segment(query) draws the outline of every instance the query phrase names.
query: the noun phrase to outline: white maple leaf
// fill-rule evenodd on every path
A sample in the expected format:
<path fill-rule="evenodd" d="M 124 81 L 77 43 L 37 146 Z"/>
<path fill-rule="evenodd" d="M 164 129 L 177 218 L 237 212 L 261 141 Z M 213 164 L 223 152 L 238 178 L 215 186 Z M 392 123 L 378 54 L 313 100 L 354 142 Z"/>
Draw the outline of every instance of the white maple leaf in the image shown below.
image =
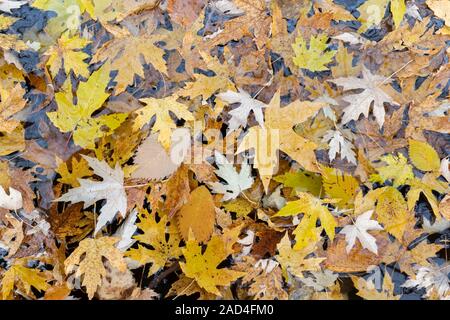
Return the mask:
<path fill-rule="evenodd" d="M 329 270 L 325 270 L 320 272 L 315 272 L 311 271 L 311 277 L 300 278 L 300 281 L 304 283 L 306 285 L 313 288 L 317 291 L 321 291 L 332 286 L 335 282 L 337 279 L 339 275 Z"/>
<path fill-rule="evenodd" d="M 216 162 L 218 166 L 218 170 L 215 171 L 216 175 L 225 180 L 227 184 L 223 184 L 219 182 L 215 182 L 211 184 L 214 193 L 225 194 L 221 201 L 226 201 L 237 198 L 241 192 L 251 187 L 254 181 L 251 175 L 251 167 L 246 163 L 242 164 L 240 173 L 238 174 L 233 165 L 229 163 L 227 159 L 221 154 L 215 150 L 215 156 Z"/>
<path fill-rule="evenodd" d="M 3 208 L 9 210 L 18 210 L 22 208 L 23 206 L 23 201 L 21 193 L 13 188 L 9 187 L 9 195 L 6 193 L 2 186 L 0 186 L 0 208 Z"/>
<path fill-rule="evenodd" d="M 4 0 L 0 0 L 0 11 L 11 13 L 11 10 L 19 8 L 25 4 L 29 2 L 27 1 L 20 1 Z"/>
<path fill-rule="evenodd" d="M 101 208 L 95 230 L 95 234 L 107 224 L 113 220 L 118 212 L 125 218 L 127 206 L 127 198 L 124 187 L 124 174 L 119 164 L 113 169 L 105 162 L 87 156 L 83 156 L 93 170 L 95 174 L 104 179 L 101 182 L 84 179 L 78 179 L 80 186 L 72 189 L 55 201 L 60 201 L 76 203 L 79 202 L 84 202 L 84 208 L 91 206 L 97 201 L 105 199 L 106 203 Z"/>
<path fill-rule="evenodd" d="M 246 127 L 248 117 L 251 111 L 253 111 L 256 120 L 261 127 L 264 127 L 264 118 L 262 109 L 268 106 L 262 102 L 251 97 L 245 90 L 238 88 L 239 92 L 235 92 L 228 90 L 227 92 L 218 94 L 217 97 L 229 104 L 240 103 L 240 106 L 230 111 L 231 118 L 229 122 L 229 133 L 234 131 L 240 127 Z"/>
<path fill-rule="evenodd" d="M 353 149 L 354 147 L 352 143 L 346 139 L 344 137 L 339 131 L 330 130 L 323 136 L 323 142 L 329 143 L 329 150 L 328 154 L 331 163 L 335 159 L 337 154 L 340 153 L 342 159 L 347 159 L 347 161 L 356 165 L 357 164 L 355 151 L 354 153 Z"/>
<path fill-rule="evenodd" d="M 353 120 L 357 121 L 361 114 L 368 118 L 371 105 L 373 105 L 373 113 L 380 128 L 383 126 L 385 119 L 385 114 L 384 103 L 398 104 L 387 94 L 382 90 L 381 85 L 390 83 L 392 79 L 373 74 L 363 66 L 362 74 L 362 78 L 351 77 L 345 78 L 340 78 L 330 81 L 339 86 L 341 86 L 346 90 L 365 89 L 360 93 L 348 95 L 343 97 L 343 100 L 351 104 L 345 108 L 341 123 L 345 124 Z"/>
<path fill-rule="evenodd" d="M 116 245 L 116 248 L 123 252 L 129 249 L 136 241 L 133 236 L 137 230 L 136 221 L 138 212 L 135 208 L 128 216 L 116 232 L 115 232 L 114 236 L 121 239 Z"/>
<path fill-rule="evenodd" d="M 357 238 L 358 238 L 363 248 L 365 248 L 374 253 L 378 255 L 378 249 L 375 238 L 366 231 L 373 230 L 383 230 L 383 228 L 378 222 L 374 220 L 370 220 L 371 215 L 373 214 L 373 209 L 358 216 L 354 224 L 345 226 L 340 233 L 345 235 L 345 238 L 347 243 L 346 250 L 348 254 L 353 247 Z"/>
<path fill-rule="evenodd" d="M 410 279 L 405 282 L 401 287 L 414 288 L 416 287 L 421 288 L 425 288 L 427 293 L 426 296 L 431 296 L 434 289 L 438 294 L 441 299 L 448 298 L 448 294 L 450 293 L 450 282 L 449 278 L 450 268 L 450 263 L 445 266 L 418 267 L 418 271 L 414 279 Z"/>

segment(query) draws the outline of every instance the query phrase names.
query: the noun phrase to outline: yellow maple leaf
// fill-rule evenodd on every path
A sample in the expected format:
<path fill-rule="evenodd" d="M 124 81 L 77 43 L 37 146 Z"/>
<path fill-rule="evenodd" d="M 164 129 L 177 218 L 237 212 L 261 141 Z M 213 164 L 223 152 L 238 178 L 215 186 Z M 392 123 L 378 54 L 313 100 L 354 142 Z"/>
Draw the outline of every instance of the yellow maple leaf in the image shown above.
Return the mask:
<path fill-rule="evenodd" d="M 331 241 L 334 239 L 337 222 L 329 210 L 324 204 L 324 201 L 321 200 L 308 193 L 303 192 L 298 194 L 299 200 L 289 202 L 276 214 L 271 217 L 282 217 L 297 216 L 303 213 L 303 216 L 300 222 L 294 231 L 296 242 L 294 249 L 299 250 L 306 247 L 311 242 L 317 242 L 319 236 L 316 229 L 317 220 L 320 220 L 322 228 L 325 230 Z"/>
<path fill-rule="evenodd" d="M 324 71 L 329 70 L 326 65 L 332 62 L 332 60 L 336 53 L 337 52 L 333 50 L 329 51 L 325 51 L 327 48 L 327 42 L 329 38 L 325 34 L 321 34 L 317 36 L 311 36 L 310 41 L 308 47 L 305 39 L 300 35 L 295 39 L 295 43 L 292 45 L 295 55 L 293 59 L 294 64 L 300 68 L 307 69 L 314 72 L 319 71 Z"/>
<path fill-rule="evenodd" d="M 71 166 L 70 172 L 67 163 L 58 158 L 56 160 L 58 166 L 55 170 L 62 178 L 58 178 L 58 182 L 70 185 L 70 186 L 75 188 L 80 186 L 78 179 L 86 177 L 92 176 L 93 172 L 90 168 L 88 162 L 83 158 L 77 161 L 76 157 L 72 157 Z"/>
<path fill-rule="evenodd" d="M 126 90 L 127 86 L 133 84 L 135 74 L 143 78 L 144 76 L 144 68 L 142 62 L 142 56 L 146 62 L 152 64 L 154 68 L 163 74 L 167 74 L 167 68 L 166 63 L 163 57 L 165 51 L 154 44 L 164 39 L 163 35 L 152 35 L 134 36 L 128 33 L 118 35 L 113 39 L 105 44 L 94 55 L 92 61 L 94 63 L 107 60 L 111 63 L 111 69 L 119 71 L 115 79 L 117 83 L 115 90 L 116 94 L 120 93 Z"/>
<path fill-rule="evenodd" d="M 332 73 L 334 78 L 345 77 L 355 77 L 360 73 L 361 67 L 360 65 L 353 66 L 354 54 L 349 52 L 348 47 L 340 46 L 336 54 L 336 65 L 331 68 Z"/>
<path fill-rule="evenodd" d="M 109 77 L 110 67 L 106 64 L 97 71 L 92 74 L 86 82 L 81 82 L 77 91 L 77 104 L 73 105 L 73 97 L 70 79 L 66 81 L 65 92 L 60 92 L 55 94 L 55 99 L 58 105 L 58 110 L 54 112 L 48 112 L 47 115 L 54 125 L 59 128 L 62 132 L 73 132 L 73 138 L 75 143 L 84 148 L 95 149 L 95 140 L 101 137 L 112 133 L 126 118 L 127 114 L 118 114 L 104 115 L 94 118 L 90 116 L 100 108 L 109 96 L 105 91 L 110 79 Z"/>
<path fill-rule="evenodd" d="M 356 289 L 358 290 L 357 295 L 367 300 L 399 300 L 401 296 L 395 295 L 394 290 L 394 285 L 392 281 L 391 277 L 386 270 L 384 274 L 383 285 L 381 291 L 377 290 L 372 280 L 366 280 L 362 277 L 350 276 Z"/>
<path fill-rule="evenodd" d="M 255 150 L 253 167 L 258 169 L 264 187 L 267 192 L 270 181 L 277 168 L 278 162 L 278 155 L 277 150 L 281 150 L 307 170 L 313 172 L 319 171 L 316 161 L 316 157 L 314 151 L 318 145 L 295 133 L 293 129 L 294 125 L 304 122 L 318 112 L 326 104 L 303 101 L 296 101 L 283 108 L 280 107 L 280 92 L 278 91 L 274 96 L 266 109 L 264 128 L 257 126 L 251 127 L 239 146 L 237 152 L 240 153 L 251 149 Z"/>
<path fill-rule="evenodd" d="M 154 215 L 149 215 L 145 210 L 141 210 L 139 213 L 140 222 L 136 223 L 136 226 L 144 233 L 134 236 L 134 239 L 138 240 L 140 243 L 148 245 L 153 249 L 149 249 L 140 244 L 139 244 L 137 249 L 130 249 L 125 255 L 136 261 L 141 265 L 152 263 L 152 265 L 148 273 L 149 276 L 154 274 L 166 265 L 166 263 L 172 259 L 178 258 L 181 254 L 181 250 L 179 246 L 180 239 L 172 223 L 168 228 L 168 216 L 163 216 L 157 223 Z M 166 236 L 167 232 L 169 235 L 168 239 Z"/>
<path fill-rule="evenodd" d="M 322 184 L 322 177 L 318 174 L 301 170 L 295 172 L 288 172 L 282 175 L 274 177 L 274 180 L 282 184 L 286 187 L 293 188 L 293 194 L 300 192 L 309 192 L 315 196 L 319 196 L 321 194 L 323 185 Z"/>
<path fill-rule="evenodd" d="M 205 100 L 212 96 L 216 92 L 220 90 L 227 89 L 231 89 L 232 87 L 231 83 L 227 78 L 218 76 L 209 77 L 202 74 L 195 74 L 195 81 L 187 83 L 183 90 L 179 94 L 184 97 L 188 96 L 192 99 L 198 96 L 202 96 L 204 100 Z"/>
<path fill-rule="evenodd" d="M 408 208 L 413 211 L 415 205 L 419 200 L 421 194 L 424 194 L 427 200 L 431 207 L 433 212 L 437 218 L 440 218 L 441 216 L 439 208 L 439 202 L 433 192 L 436 191 L 442 194 L 448 193 L 448 183 L 439 180 L 440 173 L 428 172 L 420 179 L 416 178 L 409 180 L 410 189 L 407 194 L 407 198 Z"/>
<path fill-rule="evenodd" d="M 46 64 L 52 76 L 56 77 L 60 69 L 64 66 L 64 71 L 68 76 L 71 70 L 72 70 L 76 76 L 80 75 L 86 78 L 89 76 L 88 64 L 83 61 L 90 57 L 89 55 L 81 51 L 86 46 L 92 42 L 88 40 L 81 38 L 77 35 L 71 37 L 65 32 L 58 40 L 57 45 L 51 48 L 47 51 L 48 59 Z"/>
<path fill-rule="evenodd" d="M 2 296 L 4 300 L 8 299 L 11 295 L 15 286 L 18 285 L 25 289 L 25 293 L 28 295 L 32 294 L 31 287 L 33 287 L 41 291 L 46 291 L 49 287 L 46 278 L 43 276 L 44 272 L 36 269 L 27 268 L 25 265 L 27 261 L 27 258 L 23 258 L 16 261 L 3 275 L 2 282 L 1 281 L 2 289 Z"/>
<path fill-rule="evenodd" d="M 352 176 L 344 173 L 336 169 L 323 166 L 321 166 L 322 177 L 323 181 L 323 186 L 328 197 L 339 200 L 336 204 L 340 208 L 353 208 L 354 199 L 359 189 L 359 184 L 357 180 Z"/>
<path fill-rule="evenodd" d="M 212 57 L 208 54 L 203 52 L 199 52 L 205 62 L 208 69 L 214 72 L 214 76 L 208 76 L 201 74 L 194 74 L 195 81 L 187 83 L 183 89 L 179 91 L 179 95 L 183 97 L 189 96 L 192 99 L 198 96 L 202 96 L 203 100 L 207 100 L 209 98 L 215 93 L 219 91 L 223 91 L 232 90 L 234 86 L 232 82 L 229 79 L 229 71 L 226 64 L 222 65 L 217 57 Z"/>
<path fill-rule="evenodd" d="M 140 101 L 146 104 L 146 106 L 135 111 L 136 116 L 133 128 L 135 130 L 139 130 L 155 116 L 156 117 L 155 122 L 152 128 L 152 133 L 159 133 L 158 140 L 166 150 L 170 150 L 172 130 L 177 127 L 176 126 L 170 114 L 170 112 L 174 113 L 177 118 L 189 121 L 193 121 L 194 117 L 189 111 L 187 106 L 177 101 L 178 96 L 174 95 L 162 99 L 150 98 L 141 99 Z"/>
<path fill-rule="evenodd" d="M 358 10 L 360 14 L 357 20 L 361 22 L 361 26 L 359 30 L 362 33 L 373 27 L 377 27 L 381 22 L 385 14 L 387 7 L 389 3 L 389 0 L 369 0 L 364 2 L 361 6 L 359 6 Z"/>
<path fill-rule="evenodd" d="M 64 262 L 65 270 L 67 274 L 69 274 L 76 270 L 75 277 L 79 278 L 84 275 L 82 285 L 86 288 L 89 299 L 92 299 L 107 272 L 102 259 L 106 258 L 112 266 L 121 272 L 125 272 L 127 269 L 127 265 L 124 259 L 121 251 L 114 247 L 115 243 L 119 241 L 119 238 L 109 237 L 100 237 L 102 238 L 93 239 L 87 238 L 81 241 L 78 246 Z"/>
<path fill-rule="evenodd" d="M 303 278 L 303 272 L 310 271 L 321 271 L 320 263 L 326 259 L 324 258 L 319 258 L 309 257 L 316 249 L 316 242 L 311 242 L 306 246 L 298 250 L 296 250 L 291 247 L 291 242 L 287 233 L 286 233 L 277 246 L 278 251 L 278 255 L 276 257 L 277 260 L 281 265 L 285 273 L 287 271 L 299 278 Z M 316 230 L 314 231 L 320 233 L 320 230 Z"/>
<path fill-rule="evenodd" d="M 221 296 L 217 286 L 229 286 L 231 282 L 245 275 L 245 273 L 231 270 L 225 268 L 217 269 L 217 266 L 232 253 L 232 246 L 238 239 L 241 227 L 239 226 L 233 229 L 224 231 L 223 236 L 213 236 L 206 246 L 206 250 L 202 253 L 202 246 L 200 246 L 191 233 L 185 248 L 181 250 L 187 262 L 180 262 L 181 269 L 187 277 L 194 279 L 199 286 L 207 291 L 216 295 Z"/>
<path fill-rule="evenodd" d="M 252 205 L 248 200 L 241 198 L 237 198 L 222 204 L 222 207 L 228 212 L 235 212 L 237 215 L 237 217 L 244 217 L 246 216 L 254 209 Z"/>
<path fill-rule="evenodd" d="M 381 157 L 381 160 L 388 165 L 375 169 L 379 174 L 372 174 L 369 179 L 373 182 L 383 183 L 388 180 L 393 180 L 393 186 L 396 187 L 406 184 L 415 177 L 411 166 L 407 162 L 407 158 L 402 154 L 398 152 L 397 156 L 391 154 Z"/>

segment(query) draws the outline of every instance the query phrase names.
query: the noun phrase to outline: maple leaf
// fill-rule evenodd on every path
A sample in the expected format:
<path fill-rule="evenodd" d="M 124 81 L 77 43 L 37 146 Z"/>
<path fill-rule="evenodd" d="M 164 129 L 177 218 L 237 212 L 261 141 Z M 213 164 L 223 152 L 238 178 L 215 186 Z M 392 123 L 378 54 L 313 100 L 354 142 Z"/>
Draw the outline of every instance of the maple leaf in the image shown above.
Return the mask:
<path fill-rule="evenodd" d="M 241 142 L 236 153 L 240 153 L 254 148 L 255 152 L 253 167 L 258 169 L 264 187 L 267 192 L 271 177 L 275 173 L 278 162 L 278 157 L 277 150 L 283 151 L 307 170 L 313 172 L 318 172 L 315 153 L 316 144 L 295 133 L 293 129 L 294 125 L 305 121 L 316 114 L 324 105 L 323 103 L 304 102 L 296 101 L 283 108 L 280 107 L 280 92 L 278 91 L 274 96 L 266 109 L 266 117 L 264 128 L 258 126 L 250 128 L 247 134 Z"/>
<path fill-rule="evenodd" d="M 375 220 L 370 220 L 374 210 L 371 210 L 359 215 L 353 225 L 346 225 L 339 233 L 344 234 L 347 243 L 346 250 L 348 254 L 354 246 L 357 238 L 363 247 L 376 254 L 378 254 L 378 249 L 375 238 L 366 231 L 373 230 L 383 230 L 383 227 Z"/>
<path fill-rule="evenodd" d="M 327 44 L 326 44 L 329 39 L 325 34 L 321 34 L 317 36 L 311 36 L 308 48 L 306 42 L 300 34 L 292 45 L 295 55 L 293 59 L 294 64 L 300 68 L 307 69 L 314 72 L 320 71 L 324 71 L 329 70 L 326 65 L 332 62 L 332 60 L 336 53 L 337 52 L 332 50 L 325 52 L 327 48 Z"/>
<path fill-rule="evenodd" d="M 131 248 L 125 255 L 136 261 L 141 265 L 153 263 L 148 272 L 148 276 L 152 275 L 162 268 L 171 260 L 178 258 L 181 254 L 181 250 L 178 245 L 181 240 L 174 229 L 173 225 L 167 227 L 168 221 L 167 216 L 164 216 L 157 222 L 154 214 L 150 215 L 144 210 L 139 210 L 139 217 L 140 221 L 135 225 L 144 233 L 133 237 L 140 242 L 137 249 Z M 145 244 L 151 246 L 153 250 L 151 250 L 140 244 Z M 169 237 L 165 236 L 169 232 Z"/>
<path fill-rule="evenodd" d="M 267 4 L 265 0 L 236 0 L 232 2 L 237 8 L 245 12 L 245 14 L 230 20 L 226 22 L 222 31 L 218 33 L 209 41 L 205 42 L 205 47 L 210 47 L 225 44 L 233 40 L 238 40 L 245 36 L 251 36 L 259 49 L 262 49 L 269 39 L 268 35 L 270 29 L 271 19 L 267 12 Z"/>
<path fill-rule="evenodd" d="M 232 282 L 245 275 L 245 273 L 222 268 L 217 270 L 218 265 L 232 253 L 232 245 L 238 240 L 238 236 L 240 232 L 240 226 L 230 230 L 226 230 L 222 236 L 213 236 L 207 244 L 206 248 L 203 252 L 201 247 L 194 238 L 191 233 L 185 246 L 182 250 L 186 263 L 180 262 L 180 266 L 185 275 L 195 280 L 198 285 L 207 291 L 216 295 L 221 296 L 217 286 L 228 286 Z"/>
<path fill-rule="evenodd" d="M 137 230 L 136 222 L 137 218 L 137 210 L 133 210 L 124 221 L 119 228 L 114 234 L 114 237 L 120 238 L 120 241 L 116 244 L 116 248 L 123 252 L 129 249 L 136 241 L 132 238 Z"/>
<path fill-rule="evenodd" d="M 234 131 L 240 127 L 247 127 L 247 119 L 251 111 L 253 111 L 256 120 L 261 127 L 264 127 L 264 121 L 262 109 L 268 106 L 252 97 L 244 90 L 238 87 L 238 92 L 228 91 L 227 92 L 218 94 L 217 97 L 229 104 L 240 103 L 240 106 L 228 112 L 232 116 L 228 123 L 229 127 L 229 132 Z"/>
<path fill-rule="evenodd" d="M 103 178 L 102 182 L 83 179 L 79 179 L 80 186 L 69 190 L 66 194 L 55 200 L 56 201 L 73 202 L 71 203 L 84 202 L 84 208 L 88 207 L 100 200 L 105 199 L 106 203 L 102 206 L 95 230 L 95 235 L 99 231 L 109 222 L 113 220 L 118 212 L 125 218 L 127 206 L 127 198 L 123 184 L 124 182 L 124 174 L 118 163 L 113 171 L 108 164 L 87 156 L 82 156 L 93 170 L 95 174 Z"/>
<path fill-rule="evenodd" d="M 360 65 L 353 66 L 354 55 L 350 53 L 346 47 L 340 46 L 336 54 L 336 66 L 330 67 L 334 78 L 345 77 L 350 77 L 359 74 L 361 69 Z M 346 34 L 342 34 L 340 39 L 339 36 L 333 37 L 333 38 L 342 40 L 342 36 Z"/>
<path fill-rule="evenodd" d="M 328 131 L 324 137 L 323 136 L 323 141 L 329 143 L 329 150 L 328 154 L 331 162 L 336 158 L 337 153 L 340 153 L 342 159 L 346 159 L 350 162 L 356 165 L 357 164 L 355 152 L 353 150 L 354 147 L 352 143 L 346 139 L 344 137 L 339 131 Z"/>
<path fill-rule="evenodd" d="M 115 80 L 117 84 L 115 89 L 117 94 L 126 90 L 127 86 L 132 84 L 135 74 L 143 78 L 144 76 L 144 68 L 142 62 L 142 56 L 144 61 L 152 64 L 154 68 L 164 74 L 167 74 L 167 67 L 163 56 L 165 52 L 154 44 L 164 39 L 164 36 L 158 35 L 153 35 L 133 36 L 127 32 L 123 32 L 105 44 L 97 51 L 93 57 L 92 62 L 99 62 L 107 60 L 110 62 L 112 70 L 119 70 Z"/>
<path fill-rule="evenodd" d="M 295 172 L 288 172 L 282 175 L 276 176 L 273 180 L 277 182 L 281 183 L 286 187 L 293 188 L 296 193 L 301 192 L 309 192 L 315 196 L 319 196 L 322 191 L 322 176 L 318 174 L 301 170 Z"/>
<path fill-rule="evenodd" d="M 26 295 L 33 295 L 30 287 L 33 287 L 40 291 L 46 291 L 49 287 L 47 280 L 44 276 L 44 272 L 36 269 L 32 269 L 25 266 L 28 258 L 23 258 L 18 260 L 12 265 L 9 268 L 3 275 L 1 282 L 2 290 L 1 288 L 3 299 L 6 300 L 12 295 L 15 284 L 19 284 L 25 291 Z"/>
<path fill-rule="evenodd" d="M 120 240 L 118 238 L 110 237 L 100 237 L 102 238 L 93 239 L 87 238 L 81 241 L 78 246 L 64 262 L 66 273 L 69 274 L 76 270 L 75 277 L 79 278 L 83 276 L 82 285 L 86 288 L 89 299 L 92 299 L 97 289 L 101 284 L 103 279 L 106 275 L 106 271 L 103 260 L 103 256 L 110 264 L 121 272 L 125 272 L 127 269 L 127 265 L 121 252 L 113 246 Z"/>
<path fill-rule="evenodd" d="M 88 63 L 84 62 L 90 56 L 81 50 L 91 43 L 89 40 L 81 38 L 77 35 L 71 37 L 65 32 L 58 40 L 57 45 L 49 49 L 46 54 L 49 56 L 48 60 L 46 64 L 52 76 L 56 77 L 61 68 L 64 67 L 65 74 L 69 74 L 72 70 L 77 77 L 79 75 L 87 78 L 89 75 Z"/>
<path fill-rule="evenodd" d="M 336 169 L 323 166 L 321 166 L 321 170 L 322 176 L 323 186 L 327 195 L 332 198 L 337 200 L 336 205 L 340 208 L 349 208 L 353 207 L 354 199 L 356 195 L 359 190 L 359 184 L 357 180 L 352 176 L 344 173 Z"/>
<path fill-rule="evenodd" d="M 407 184 L 410 180 L 414 178 L 412 168 L 407 162 L 407 158 L 402 154 L 398 152 L 397 156 L 390 154 L 385 156 L 380 159 L 388 165 L 376 169 L 379 174 L 374 174 L 370 176 L 371 181 L 383 183 L 388 180 L 393 180 L 393 186 L 397 187 L 401 185 Z"/>
<path fill-rule="evenodd" d="M 304 214 L 300 222 L 293 233 L 296 235 L 296 243 L 293 249 L 298 250 L 307 246 L 310 241 L 318 241 L 318 236 L 316 226 L 317 220 L 320 220 L 322 228 L 325 230 L 331 241 L 334 239 L 337 222 L 329 210 L 320 199 L 317 198 L 308 193 L 302 192 L 298 194 L 299 200 L 287 202 L 287 203 L 279 212 L 271 217 L 282 217 L 297 216 L 302 213 Z"/>
<path fill-rule="evenodd" d="M 188 82 L 184 88 L 178 92 L 180 96 L 188 96 L 192 99 L 199 96 L 202 96 L 204 102 L 205 101 L 218 91 L 222 91 L 227 89 L 230 90 L 234 88 L 233 82 L 229 79 L 229 71 L 226 64 L 222 64 L 218 58 L 211 56 L 203 51 L 199 51 L 199 54 L 205 63 L 207 68 L 213 72 L 214 76 L 205 76 L 207 75 L 197 73 L 193 74 L 195 81 L 193 82 Z M 187 34 L 183 40 L 183 47 L 188 46 L 190 37 Z M 188 53 L 182 50 L 180 53 L 188 59 L 196 59 L 185 55 L 188 54 L 192 54 L 190 49 Z M 188 74 L 193 73 L 193 71 L 187 70 Z"/>
<path fill-rule="evenodd" d="M 283 286 L 282 271 L 277 262 L 271 259 L 263 259 L 256 261 L 252 256 L 244 256 L 242 262 L 237 265 L 236 269 L 240 271 L 247 271 L 247 273 L 241 280 L 243 284 L 249 286 L 248 293 L 251 296 L 256 300 L 272 300 L 276 299 L 281 300 L 288 300 L 288 295 Z"/>
<path fill-rule="evenodd" d="M 52 232 L 57 236 L 57 238 L 70 244 L 78 242 L 85 238 L 94 228 L 94 214 L 91 212 L 83 212 L 81 203 L 69 206 L 61 213 L 58 212 L 56 202 L 50 209 L 49 220 Z"/>
<path fill-rule="evenodd" d="M 410 189 L 407 194 L 407 201 L 409 210 L 413 210 L 417 201 L 419 201 L 420 195 L 423 194 L 432 208 L 433 212 L 437 218 L 440 218 L 440 212 L 437 199 L 433 192 L 434 191 L 444 194 L 448 192 L 448 184 L 442 181 L 439 181 L 438 176 L 440 174 L 431 172 L 424 175 L 422 179 L 414 178 L 406 182 L 410 185 Z"/>
<path fill-rule="evenodd" d="M 358 290 L 357 295 L 365 299 L 370 300 L 399 300 L 401 296 L 395 295 L 394 290 L 394 285 L 392 281 L 391 277 L 386 271 L 384 274 L 382 289 L 379 292 L 371 280 L 366 280 L 361 277 L 352 277 L 353 284 L 354 284 L 356 289 Z"/>
<path fill-rule="evenodd" d="M 236 213 L 238 217 L 244 217 L 248 215 L 253 209 L 253 207 L 251 203 L 247 200 L 242 198 L 237 198 L 235 199 L 222 204 L 222 207 L 228 212 L 232 212 Z"/>
<path fill-rule="evenodd" d="M 180 96 L 187 97 L 188 95 L 191 99 L 200 96 L 205 100 L 209 99 L 214 93 L 220 90 L 231 86 L 230 81 L 224 77 L 218 76 L 209 77 L 202 74 L 195 74 L 195 81 L 187 83 L 185 87 L 179 92 Z"/>
<path fill-rule="evenodd" d="M 437 266 L 433 265 L 429 267 L 418 267 L 417 273 L 413 279 L 408 279 L 401 287 L 412 288 L 417 287 L 426 289 L 426 296 L 430 296 L 435 292 L 439 298 L 444 299 L 448 298 L 448 295 L 450 291 L 450 282 L 448 276 L 450 272 L 450 265 L 447 264 L 443 266 Z"/>
<path fill-rule="evenodd" d="M 178 96 L 174 95 L 162 99 L 150 98 L 141 99 L 140 101 L 146 104 L 146 106 L 134 112 L 137 116 L 135 117 L 133 126 L 134 130 L 139 130 L 155 116 L 155 122 L 152 128 L 152 133 L 159 133 L 158 140 L 166 150 L 170 149 L 172 130 L 176 128 L 176 126 L 170 115 L 171 111 L 178 119 L 183 119 L 187 121 L 193 121 L 194 117 L 189 111 L 187 106 L 177 101 Z"/>
<path fill-rule="evenodd" d="M 55 171 L 62 177 L 57 180 L 58 181 L 65 184 L 71 185 L 69 186 L 73 187 L 79 187 L 80 184 L 78 179 L 92 176 L 93 172 L 89 167 L 88 162 L 84 159 L 77 160 L 76 157 L 72 157 L 71 166 L 70 172 L 67 163 L 58 158 L 56 160 L 58 166 Z"/>
<path fill-rule="evenodd" d="M 361 22 L 360 32 L 364 32 L 373 27 L 378 27 L 382 20 L 385 14 L 389 1 L 390 0 L 367 0 L 360 6 L 359 6 L 358 10 L 360 14 L 357 20 Z"/>
<path fill-rule="evenodd" d="M 317 291 L 322 291 L 333 286 L 339 276 L 340 275 L 336 274 L 329 270 L 325 270 L 323 271 L 316 272 L 314 271 L 310 272 L 312 276 L 313 277 L 306 277 L 302 279 L 300 279 L 304 284 L 310 287 L 312 287 Z"/>
<path fill-rule="evenodd" d="M 95 139 L 112 133 L 126 119 L 127 115 L 123 114 L 102 115 L 95 118 L 91 118 L 92 114 L 100 108 L 110 95 L 104 92 L 110 80 L 109 78 L 110 68 L 108 65 L 104 65 L 97 71 L 92 74 L 86 82 L 81 82 L 77 91 L 77 104 L 73 105 L 73 97 L 70 79 L 66 82 L 65 92 L 60 92 L 55 94 L 55 99 L 58 105 L 58 110 L 54 112 L 48 112 L 47 115 L 53 124 L 63 132 L 72 132 L 73 136 L 74 142 L 84 148 L 95 149 Z"/>
<path fill-rule="evenodd" d="M 383 126 L 385 119 L 385 114 L 384 103 L 397 104 L 388 94 L 383 91 L 382 85 L 388 84 L 393 80 L 381 76 L 372 74 L 369 70 L 363 67 L 362 72 L 362 78 L 351 77 L 347 78 L 341 78 L 329 80 L 339 86 L 342 86 L 346 90 L 364 89 L 361 93 L 344 96 L 343 100 L 351 104 L 344 109 L 344 114 L 342 118 L 342 123 L 345 124 L 353 120 L 357 121 L 361 114 L 368 118 L 369 114 L 369 109 L 373 104 L 373 113 L 380 128 Z"/>
<path fill-rule="evenodd" d="M 303 272 L 312 271 L 321 271 L 320 263 L 326 259 L 324 258 L 311 258 L 313 257 L 306 258 L 309 256 L 315 251 L 316 247 L 316 243 L 312 242 L 305 247 L 298 250 L 291 247 L 291 242 L 287 233 L 286 233 L 279 243 L 277 245 L 278 254 L 276 258 L 283 268 L 283 269 L 288 271 L 292 274 L 300 278 L 304 278 Z"/>
<path fill-rule="evenodd" d="M 215 171 L 216 175 L 225 180 L 227 184 L 223 184 L 219 182 L 215 182 L 211 184 L 213 192 L 223 194 L 222 201 L 226 201 L 237 198 L 241 192 L 245 191 L 251 187 L 254 181 L 251 175 L 251 167 L 246 163 L 241 164 L 241 170 L 238 174 L 233 166 L 223 155 L 216 151 L 215 152 L 215 157 L 218 168 L 219 169 Z"/>

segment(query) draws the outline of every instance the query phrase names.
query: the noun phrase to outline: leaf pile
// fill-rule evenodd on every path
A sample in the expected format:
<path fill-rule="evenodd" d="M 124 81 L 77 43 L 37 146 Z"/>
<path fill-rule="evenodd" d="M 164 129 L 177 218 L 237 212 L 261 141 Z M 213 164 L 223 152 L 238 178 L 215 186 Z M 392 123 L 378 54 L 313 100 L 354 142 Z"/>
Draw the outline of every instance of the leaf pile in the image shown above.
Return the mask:
<path fill-rule="evenodd" d="M 2 299 L 172 299 L 183 295 L 199 299 L 449 299 L 450 174 L 449 170 L 450 4 L 449 0 L 375 0 L 357 1 L 309 0 L 64 0 L 2 0 L 0 6 L 0 288 Z"/>

